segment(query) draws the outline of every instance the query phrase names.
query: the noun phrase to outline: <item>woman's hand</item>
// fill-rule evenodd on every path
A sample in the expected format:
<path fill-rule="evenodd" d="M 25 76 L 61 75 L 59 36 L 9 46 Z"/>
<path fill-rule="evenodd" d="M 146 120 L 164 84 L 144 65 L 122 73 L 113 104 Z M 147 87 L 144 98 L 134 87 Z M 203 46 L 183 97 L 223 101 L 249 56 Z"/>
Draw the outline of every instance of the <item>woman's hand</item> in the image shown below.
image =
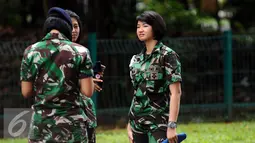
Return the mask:
<path fill-rule="evenodd" d="M 103 80 L 99 79 L 93 78 L 94 86 L 94 91 L 97 91 L 99 92 L 103 89 L 96 83 L 100 82 L 103 82 Z"/>
<path fill-rule="evenodd" d="M 176 128 L 168 128 L 167 130 L 167 134 L 168 142 L 171 143 L 178 143 L 177 133 L 176 132 Z"/>

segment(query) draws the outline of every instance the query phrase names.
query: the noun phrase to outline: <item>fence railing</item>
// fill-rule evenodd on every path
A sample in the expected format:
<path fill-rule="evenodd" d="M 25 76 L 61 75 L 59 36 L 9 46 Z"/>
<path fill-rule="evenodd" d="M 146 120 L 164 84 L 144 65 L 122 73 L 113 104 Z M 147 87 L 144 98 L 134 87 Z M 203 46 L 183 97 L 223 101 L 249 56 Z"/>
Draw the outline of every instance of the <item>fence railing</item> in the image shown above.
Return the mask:
<path fill-rule="evenodd" d="M 223 109 L 228 116 L 232 114 L 232 108 L 247 107 L 255 107 L 255 66 L 252 61 L 255 61 L 255 35 L 231 35 L 231 32 L 224 35 L 209 37 L 197 37 L 185 38 L 165 39 L 163 42 L 168 46 L 175 50 L 180 56 L 182 67 L 182 77 L 183 75 L 182 90 L 181 107 L 183 111 L 189 111 L 195 108 L 197 112 L 206 109 Z M 126 115 L 130 105 L 133 91 L 130 80 L 128 66 L 132 55 L 139 53 L 144 46 L 136 40 L 97 40 L 97 59 L 102 61 L 103 64 L 107 66 L 105 73 L 103 91 L 97 97 L 97 105 L 98 111 L 118 111 Z M 31 106 L 32 100 L 23 99 L 20 92 L 19 69 L 22 56 L 24 50 L 31 42 L 0 42 L 0 103 L 1 109 L 5 108 L 22 108 Z M 4 113 L 0 110 L 0 114 Z M 226 50 L 228 46 L 230 49 Z M 230 83 L 227 81 L 233 81 Z"/>
<path fill-rule="evenodd" d="M 182 87 L 183 92 L 181 102 L 182 111 L 189 111 L 193 109 L 198 112 L 210 109 L 223 110 L 225 115 L 229 118 L 231 118 L 233 108 L 248 107 L 255 107 L 255 90 L 254 77 L 255 67 L 252 63 L 255 59 L 255 35 L 232 35 L 231 32 L 227 32 L 222 35 L 210 37 L 196 37 L 169 39 L 163 41 L 165 44 L 173 49 L 180 55 L 182 66 L 182 74 L 183 78 Z M 97 46 L 97 59 L 102 61 L 107 67 L 105 74 L 105 78 L 104 91 L 98 96 L 97 103 L 99 112 L 112 111 L 127 112 L 132 98 L 132 87 L 130 82 L 128 65 L 132 55 L 139 53 L 143 47 L 142 44 L 135 40 L 99 40 Z"/>

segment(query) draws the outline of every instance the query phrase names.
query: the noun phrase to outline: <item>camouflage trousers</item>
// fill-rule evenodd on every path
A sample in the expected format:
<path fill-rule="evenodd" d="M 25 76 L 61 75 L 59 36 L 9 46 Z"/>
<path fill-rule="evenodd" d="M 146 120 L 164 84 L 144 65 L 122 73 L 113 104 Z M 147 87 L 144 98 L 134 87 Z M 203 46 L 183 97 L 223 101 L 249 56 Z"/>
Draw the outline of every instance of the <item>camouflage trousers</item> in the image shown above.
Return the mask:
<path fill-rule="evenodd" d="M 134 143 L 162 143 L 162 141 L 163 141 L 167 138 L 166 135 L 166 131 L 164 130 L 158 129 L 152 132 L 142 134 L 140 133 L 133 132 L 133 139 Z"/>
<path fill-rule="evenodd" d="M 29 143 L 60 143 L 58 142 L 64 143 L 62 142 L 69 143 L 88 143 L 87 132 L 87 127 L 85 122 L 83 121 L 71 121 L 70 123 L 70 118 L 59 117 L 55 117 L 51 119 L 50 118 L 44 119 L 39 119 L 34 117 L 31 121 L 29 133 L 28 135 Z"/>
<path fill-rule="evenodd" d="M 94 104 L 92 100 L 93 99 L 87 98 L 84 100 L 83 100 L 85 105 L 84 106 L 84 111 L 87 117 L 88 117 L 87 126 L 88 139 L 88 143 L 96 143 L 96 138 L 95 129 L 97 125 L 96 112 Z"/>
<path fill-rule="evenodd" d="M 88 138 L 88 143 L 96 143 L 96 135 L 95 128 L 91 128 L 89 127 L 87 128 Z"/>
<path fill-rule="evenodd" d="M 159 121 L 160 120 L 156 121 L 150 120 L 148 118 L 144 117 L 143 117 L 139 119 L 135 121 L 136 120 L 131 120 L 130 123 L 132 129 L 134 141 L 134 143 L 160 143 L 164 140 L 166 139 L 167 126 L 168 125 L 164 123 L 168 121 L 163 120 Z M 145 121 L 140 124 L 139 125 L 139 121 Z"/>
<path fill-rule="evenodd" d="M 87 134 L 87 133 L 86 129 L 84 129 L 77 127 L 73 127 L 68 126 L 64 127 L 57 127 L 49 129 L 48 130 L 47 132 L 40 133 L 42 134 L 36 137 L 38 138 L 32 137 L 34 138 L 29 137 L 29 143 L 88 143 Z M 68 132 L 67 134 L 67 130 L 69 130 Z M 38 133 L 39 135 L 39 132 Z M 31 136 L 31 133 L 30 134 Z"/>
<path fill-rule="evenodd" d="M 134 139 L 134 143 L 160 143 L 164 140 L 166 139 L 167 126 L 168 120 L 168 114 L 155 114 L 139 116 L 136 116 L 131 112 L 129 116 L 129 119 L 133 134 Z"/>

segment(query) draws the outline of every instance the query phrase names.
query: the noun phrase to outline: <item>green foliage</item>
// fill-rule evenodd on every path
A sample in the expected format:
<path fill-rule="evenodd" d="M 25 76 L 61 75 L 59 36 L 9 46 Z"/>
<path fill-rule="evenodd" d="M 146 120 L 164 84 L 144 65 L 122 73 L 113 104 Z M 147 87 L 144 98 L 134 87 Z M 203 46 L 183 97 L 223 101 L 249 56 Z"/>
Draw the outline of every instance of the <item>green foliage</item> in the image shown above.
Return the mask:
<path fill-rule="evenodd" d="M 22 19 L 20 15 L 21 8 L 21 4 L 20 0 L 12 0 L 4 1 L 2 0 L 0 3 L 0 15 L 1 17 L 0 24 L 7 24 L 15 27 L 19 27 L 21 25 L 22 21 Z"/>
<path fill-rule="evenodd" d="M 113 15 L 113 22 L 114 22 L 117 29 L 114 35 L 114 37 L 123 38 L 135 38 L 135 26 L 136 28 L 135 19 L 135 10 L 133 5 L 134 4 L 128 1 L 119 0 L 114 6 L 113 4 L 111 8 Z"/>
<path fill-rule="evenodd" d="M 199 10 L 198 11 L 195 7 L 191 9 L 185 9 L 185 8 L 182 3 L 179 2 L 175 0 L 140 0 L 140 3 L 144 3 L 145 6 L 144 9 L 139 9 L 141 10 L 137 12 L 140 13 L 146 10 L 152 10 L 158 12 L 164 19 L 167 25 L 167 28 L 169 32 L 189 32 L 204 31 L 209 32 L 218 30 L 218 24 L 216 20 L 212 16 L 202 13 L 200 15 Z"/>
<path fill-rule="evenodd" d="M 185 31 L 185 32 L 197 30 L 199 29 L 199 25 L 197 22 L 199 18 L 199 16 L 197 15 L 195 10 L 186 10 L 182 4 L 181 3 L 174 0 L 143 0 L 144 4 L 146 5 L 145 9 L 141 11 L 141 12 L 145 10 L 152 10 L 158 12 L 164 19 L 167 25 L 167 28 L 171 31 Z"/>

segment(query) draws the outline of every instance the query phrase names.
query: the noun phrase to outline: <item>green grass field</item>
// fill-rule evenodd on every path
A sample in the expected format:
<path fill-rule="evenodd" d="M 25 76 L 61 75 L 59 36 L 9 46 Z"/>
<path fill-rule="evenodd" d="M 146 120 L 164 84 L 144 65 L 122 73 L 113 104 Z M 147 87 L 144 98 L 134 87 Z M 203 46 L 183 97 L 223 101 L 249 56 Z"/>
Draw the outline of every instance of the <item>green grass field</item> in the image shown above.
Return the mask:
<path fill-rule="evenodd" d="M 182 124 L 178 126 L 178 133 L 183 132 L 187 133 L 187 139 L 182 143 L 255 143 L 255 122 L 235 122 L 233 123 L 198 123 Z M 128 143 L 128 139 L 127 137 L 126 130 L 124 129 L 120 129 L 110 130 L 104 131 L 99 129 L 97 132 L 97 143 Z M 25 143 L 28 141 L 25 139 L 10 139 L 6 140 L 0 140 L 0 143 Z"/>

